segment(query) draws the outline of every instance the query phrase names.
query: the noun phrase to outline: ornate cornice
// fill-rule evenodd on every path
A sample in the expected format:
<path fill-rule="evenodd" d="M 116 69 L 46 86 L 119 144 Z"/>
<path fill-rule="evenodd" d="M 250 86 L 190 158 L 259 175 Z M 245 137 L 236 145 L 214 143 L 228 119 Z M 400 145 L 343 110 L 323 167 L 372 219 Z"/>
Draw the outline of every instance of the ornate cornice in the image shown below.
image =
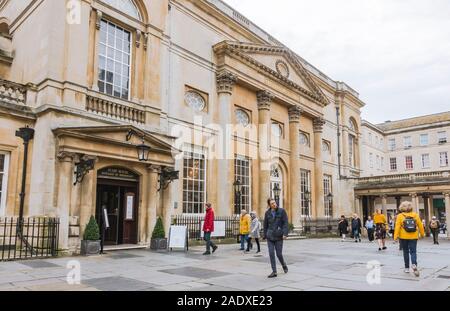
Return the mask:
<path fill-rule="evenodd" d="M 326 122 L 323 117 L 318 117 L 320 118 L 315 118 L 313 121 L 313 131 L 317 133 L 321 132 L 323 131 L 323 127 Z"/>
<path fill-rule="evenodd" d="M 227 93 L 231 94 L 233 90 L 233 87 L 237 80 L 237 76 L 234 74 L 228 71 L 222 71 L 218 73 L 217 74 L 216 78 L 217 86 L 217 91 L 219 94 L 222 93 Z"/>
<path fill-rule="evenodd" d="M 214 46 L 215 53 L 220 54 L 233 54 L 262 71 L 278 79 L 283 84 L 296 90 L 322 106 L 326 106 L 330 103 L 328 99 L 322 91 L 313 80 L 308 72 L 294 54 L 288 49 L 283 47 L 247 44 L 237 42 L 225 41 Z M 306 89 L 281 74 L 275 70 L 259 62 L 246 53 L 274 54 L 272 55 L 284 56 L 295 69 L 312 91 Z"/>
<path fill-rule="evenodd" d="M 293 106 L 288 109 L 289 118 L 289 122 L 293 123 L 294 122 L 299 122 L 300 120 L 301 115 L 302 111 L 298 106 Z"/>
<path fill-rule="evenodd" d="M 270 92 L 265 90 L 262 90 L 257 92 L 257 97 L 258 109 L 261 110 L 270 110 L 271 103 L 274 97 L 273 96 Z"/>

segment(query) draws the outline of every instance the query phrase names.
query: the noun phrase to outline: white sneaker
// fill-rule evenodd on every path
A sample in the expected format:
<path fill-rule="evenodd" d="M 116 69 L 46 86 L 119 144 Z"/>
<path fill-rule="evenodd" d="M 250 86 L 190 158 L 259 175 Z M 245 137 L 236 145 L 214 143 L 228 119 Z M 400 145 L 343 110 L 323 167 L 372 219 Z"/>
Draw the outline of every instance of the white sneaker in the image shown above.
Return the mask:
<path fill-rule="evenodd" d="M 416 277 L 419 277 L 420 275 L 420 273 L 416 265 L 413 265 L 412 268 Z"/>
<path fill-rule="evenodd" d="M 410 273 L 410 269 L 409 268 L 405 268 L 404 271 L 406 273 Z"/>

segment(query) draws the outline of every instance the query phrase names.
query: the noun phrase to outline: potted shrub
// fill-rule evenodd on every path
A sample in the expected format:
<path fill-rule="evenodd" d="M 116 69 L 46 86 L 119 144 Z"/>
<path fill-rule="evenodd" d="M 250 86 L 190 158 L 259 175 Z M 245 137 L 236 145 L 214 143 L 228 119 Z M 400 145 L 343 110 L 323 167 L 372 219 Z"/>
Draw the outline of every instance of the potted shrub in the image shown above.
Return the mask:
<path fill-rule="evenodd" d="M 91 216 L 89 221 L 84 232 L 83 239 L 81 242 L 81 255 L 89 256 L 90 255 L 98 255 L 100 252 L 101 241 L 100 240 L 100 232 L 99 227 L 94 216 Z"/>
<path fill-rule="evenodd" d="M 167 240 L 165 237 L 165 233 L 163 223 L 161 217 L 158 217 L 157 221 L 152 234 L 150 248 L 153 250 L 160 250 L 167 249 Z"/>

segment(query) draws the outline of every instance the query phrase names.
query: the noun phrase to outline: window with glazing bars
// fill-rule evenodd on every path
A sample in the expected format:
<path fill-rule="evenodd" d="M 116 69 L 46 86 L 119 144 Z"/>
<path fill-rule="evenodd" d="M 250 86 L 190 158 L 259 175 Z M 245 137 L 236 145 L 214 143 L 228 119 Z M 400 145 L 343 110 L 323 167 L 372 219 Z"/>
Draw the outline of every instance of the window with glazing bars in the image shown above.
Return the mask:
<path fill-rule="evenodd" d="M 311 198 L 311 193 L 310 176 L 311 174 L 309 170 L 301 170 L 301 175 L 300 173 L 301 181 L 301 216 L 305 217 L 306 216 L 311 216 L 310 202 Z M 309 193 L 309 198 L 307 198 L 306 193 Z"/>
<path fill-rule="evenodd" d="M 194 151 L 186 151 L 184 154 L 183 181 L 183 213 L 188 214 L 202 214 L 204 211 L 204 206 L 206 202 L 206 164 L 205 155 L 202 153 Z"/>
<path fill-rule="evenodd" d="M 252 209 L 251 208 L 251 160 L 246 157 L 236 156 L 235 161 L 235 181 L 239 180 L 241 184 L 240 206 L 235 201 L 235 214 L 240 214 L 239 207 L 248 211 L 249 213 Z"/>

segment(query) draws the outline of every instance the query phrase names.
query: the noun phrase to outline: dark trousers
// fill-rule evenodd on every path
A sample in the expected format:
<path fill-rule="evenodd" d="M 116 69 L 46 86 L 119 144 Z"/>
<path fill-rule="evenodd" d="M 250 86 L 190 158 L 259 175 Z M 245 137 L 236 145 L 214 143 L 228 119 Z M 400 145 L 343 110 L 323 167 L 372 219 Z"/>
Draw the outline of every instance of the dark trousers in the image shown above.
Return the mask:
<path fill-rule="evenodd" d="M 217 246 L 212 242 L 211 237 L 211 232 L 205 232 L 204 235 L 204 239 L 206 242 L 206 251 L 209 252 L 211 247 L 215 248 Z"/>
<path fill-rule="evenodd" d="M 275 273 L 277 273 L 277 268 L 275 256 L 275 253 L 282 266 L 285 267 L 287 266 L 285 262 L 282 254 L 283 246 L 283 240 L 276 241 L 272 241 L 268 240 L 267 242 L 268 246 L 270 259 L 272 270 Z"/>
<path fill-rule="evenodd" d="M 405 265 L 405 269 L 410 267 L 410 259 L 411 257 L 411 262 L 413 265 L 417 265 L 417 241 L 419 240 L 411 240 L 401 239 L 400 241 L 403 251 Z"/>
<path fill-rule="evenodd" d="M 438 244 L 438 238 L 440 229 L 431 229 L 431 234 L 432 232 L 434 244 Z"/>
<path fill-rule="evenodd" d="M 369 241 L 374 241 L 374 230 L 373 228 L 369 228 L 368 230 L 367 228 L 368 234 Z"/>
<path fill-rule="evenodd" d="M 250 251 L 250 249 L 252 246 L 252 239 L 253 238 L 249 237 L 247 247 L 247 251 Z M 260 245 L 259 238 L 255 238 L 255 241 L 257 245 L 257 251 L 260 252 Z"/>

